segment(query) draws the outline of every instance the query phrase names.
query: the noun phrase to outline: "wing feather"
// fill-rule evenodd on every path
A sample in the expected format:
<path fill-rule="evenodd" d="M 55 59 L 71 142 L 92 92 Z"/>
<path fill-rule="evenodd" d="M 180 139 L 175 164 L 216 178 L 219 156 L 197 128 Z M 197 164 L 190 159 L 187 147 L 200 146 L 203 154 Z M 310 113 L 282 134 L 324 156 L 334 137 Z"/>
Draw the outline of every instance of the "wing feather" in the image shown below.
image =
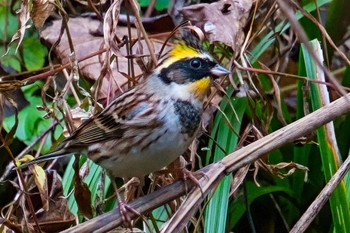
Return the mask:
<path fill-rule="evenodd" d="M 158 113 L 154 110 L 158 108 L 161 101 L 150 101 L 150 96 L 141 95 L 135 97 L 132 102 L 128 102 L 127 105 L 123 105 L 118 102 L 114 102 L 100 113 L 85 122 L 69 137 L 64 141 L 66 142 L 64 148 L 86 147 L 92 144 L 112 140 L 117 140 L 122 138 L 126 131 L 137 129 L 146 129 L 150 131 L 164 123 L 162 120 L 158 119 Z"/>

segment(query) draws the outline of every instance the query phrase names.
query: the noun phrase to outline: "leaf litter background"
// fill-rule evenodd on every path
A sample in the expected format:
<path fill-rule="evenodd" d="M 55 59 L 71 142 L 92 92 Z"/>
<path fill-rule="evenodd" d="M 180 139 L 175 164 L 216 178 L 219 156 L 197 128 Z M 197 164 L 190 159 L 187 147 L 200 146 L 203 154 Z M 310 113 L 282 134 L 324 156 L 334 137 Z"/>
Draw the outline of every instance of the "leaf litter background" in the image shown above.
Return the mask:
<path fill-rule="evenodd" d="M 258 139 L 308 112 L 305 99 L 296 97 L 299 93 L 310 94 L 296 86 L 296 79 L 287 79 L 288 75 L 300 75 L 298 85 L 303 86 L 303 77 L 297 55 L 299 42 L 291 29 L 281 32 L 277 25 L 286 25 L 284 13 L 275 2 L 222 1 L 184 6 L 182 1 L 175 1 L 168 5 L 163 5 L 157 1 L 139 3 L 146 8 L 140 9 L 135 1 L 119 2 L 121 1 L 95 3 L 80 1 L 69 4 L 64 8 L 60 5 L 53 6 L 49 1 L 34 1 L 31 10 L 26 0 L 12 8 L 18 9 L 19 31 L 11 34 L 13 42 L 7 49 L 7 55 L 1 61 L 3 75 L 0 85 L 3 152 L 9 157 L 2 163 L 7 165 L 10 156 L 35 155 L 36 151 L 45 153 L 58 144 L 66 134 L 94 112 L 98 111 L 122 92 L 140 82 L 162 55 L 170 48 L 172 41 L 164 42 L 176 25 L 188 20 L 203 31 L 210 44 L 214 43 L 217 47 L 209 46 L 209 50 L 227 67 L 235 67 L 236 74 L 218 82 L 209 97 L 204 116 L 202 133 L 184 156 L 194 169 L 218 160 L 233 150 Z M 185 224 L 188 231 L 230 231 L 243 232 L 257 230 L 261 232 L 281 232 L 288 231 L 324 184 L 325 180 L 316 178 L 321 172 L 320 160 L 313 160 L 312 165 L 306 160 L 317 148 L 313 134 L 297 140 L 295 146 L 289 145 L 255 162 L 254 166 L 241 168 L 233 178 L 227 177 L 219 186 L 209 205 L 205 203 L 205 214 L 193 214 L 195 220 Z M 79 207 L 79 223 L 113 208 L 113 202 L 102 202 L 103 198 L 110 196 L 109 183 L 100 182 L 101 170 L 91 163 L 85 163 L 80 171 L 80 176 L 73 176 L 72 159 L 61 182 L 60 174 L 66 162 L 60 161 L 46 167 L 46 174 L 38 165 L 16 178 L 12 170 L 13 162 L 4 168 L 2 190 L 12 187 L 3 202 L 2 229 L 22 231 L 34 231 L 33 222 L 38 223 L 43 231 L 51 232 L 66 229 L 77 221 L 76 216 Z M 174 175 L 156 173 L 146 180 L 145 192 L 173 182 L 179 174 L 176 168 L 184 165 L 185 161 L 181 159 L 168 168 Z M 333 70 L 341 70 L 346 63 L 341 56 L 346 50 L 347 37 L 346 30 L 340 30 L 337 41 L 340 49 L 332 57 L 333 50 L 329 49 L 328 65 Z M 156 231 L 156 222 L 159 226 L 175 212 L 182 198 L 152 212 L 154 217 L 160 221 L 151 221 L 150 231 Z M 27 36 L 36 30 L 27 28 L 31 21 L 39 29 L 41 42 L 49 49 L 47 67 L 30 63 L 46 57 L 45 48 L 37 44 L 38 39 Z M 332 228 L 339 229 L 328 220 L 332 207 L 332 202 L 309 229 Z M 307 27 L 322 28 L 321 24 L 316 26 L 306 22 L 305 16 L 301 22 L 311 39 L 320 35 L 319 30 L 307 31 Z M 308 182 L 298 195 L 293 188 L 292 182 L 304 183 L 304 179 Z M 339 140 L 340 148 L 345 155 L 349 147 L 346 138 Z M 293 155 L 304 154 L 304 161 L 293 161 Z M 71 193 L 74 182 L 78 205 L 73 203 L 75 198 Z M 334 14 L 334 4 L 324 10 L 330 15 Z M 25 180 L 28 188 L 20 186 L 17 179 Z M 43 51 L 32 58 L 27 55 L 33 51 Z M 17 190 L 21 189 L 36 195 L 27 196 Z M 129 199 L 134 199 L 132 190 L 125 196 Z M 24 149 L 16 150 L 16 144 L 23 148 L 23 143 L 29 146 Z M 17 121 L 13 114 L 16 109 L 20 110 Z M 348 206 L 349 191 L 346 196 L 343 205 Z M 301 9 L 312 11 L 305 2 Z M 348 118 L 343 118 L 339 125 L 345 125 Z M 66 128 L 62 121 L 62 111 L 65 115 Z M 19 53 L 17 60 L 7 59 Z M 310 170 L 309 181 L 303 176 Z M 334 99 L 339 94 L 331 89 Z M 58 13 L 65 16 L 66 21 L 59 18 Z M 346 82 L 346 73 L 339 80 Z M 62 198 L 64 188 L 68 199 Z M 318 1 L 319 7 L 328 1 Z M 217 198 L 218 193 L 228 193 Z M 22 92 L 17 90 L 23 85 Z M 264 73 L 260 68 L 271 73 Z M 25 156 L 22 162 L 30 157 Z"/>

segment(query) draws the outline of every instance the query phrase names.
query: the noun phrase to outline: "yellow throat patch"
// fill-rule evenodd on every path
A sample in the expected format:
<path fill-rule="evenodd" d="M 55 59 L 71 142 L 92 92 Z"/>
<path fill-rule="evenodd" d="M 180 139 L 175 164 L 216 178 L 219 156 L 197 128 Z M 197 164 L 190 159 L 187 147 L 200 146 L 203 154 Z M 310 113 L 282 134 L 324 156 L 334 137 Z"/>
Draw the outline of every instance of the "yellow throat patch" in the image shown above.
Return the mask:
<path fill-rule="evenodd" d="M 212 79 L 210 77 L 206 77 L 194 82 L 189 85 L 189 91 L 195 95 L 197 97 L 195 98 L 203 99 L 206 95 L 212 83 Z"/>

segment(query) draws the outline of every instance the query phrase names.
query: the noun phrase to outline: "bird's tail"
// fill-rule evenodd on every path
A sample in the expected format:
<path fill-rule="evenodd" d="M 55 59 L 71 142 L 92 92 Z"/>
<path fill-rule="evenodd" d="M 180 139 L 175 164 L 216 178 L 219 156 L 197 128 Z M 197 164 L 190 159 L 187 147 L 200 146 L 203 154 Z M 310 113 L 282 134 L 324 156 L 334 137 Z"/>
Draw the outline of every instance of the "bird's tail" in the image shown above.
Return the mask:
<path fill-rule="evenodd" d="M 47 161 L 52 160 L 66 156 L 72 154 L 72 152 L 68 152 L 63 149 L 62 150 L 54 151 L 50 153 L 36 158 L 30 161 L 24 163 L 17 167 L 16 169 L 22 169 L 34 164 L 36 164 Z"/>

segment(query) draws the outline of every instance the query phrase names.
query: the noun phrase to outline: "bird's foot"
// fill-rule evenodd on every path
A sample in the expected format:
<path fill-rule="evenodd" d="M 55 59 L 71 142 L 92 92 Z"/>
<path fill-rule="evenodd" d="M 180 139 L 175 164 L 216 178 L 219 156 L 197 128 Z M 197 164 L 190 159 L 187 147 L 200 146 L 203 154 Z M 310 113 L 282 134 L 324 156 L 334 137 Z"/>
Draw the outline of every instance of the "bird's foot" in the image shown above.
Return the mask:
<path fill-rule="evenodd" d="M 183 168 L 183 178 L 185 182 L 185 188 L 187 193 L 188 190 L 186 181 L 188 180 L 188 179 L 192 181 L 195 186 L 199 187 L 200 190 L 202 194 L 203 197 L 204 195 L 204 194 L 201 186 L 199 181 L 200 177 L 201 179 L 204 175 L 206 178 L 206 174 L 200 171 L 193 172 L 188 170 L 185 168 Z"/>

